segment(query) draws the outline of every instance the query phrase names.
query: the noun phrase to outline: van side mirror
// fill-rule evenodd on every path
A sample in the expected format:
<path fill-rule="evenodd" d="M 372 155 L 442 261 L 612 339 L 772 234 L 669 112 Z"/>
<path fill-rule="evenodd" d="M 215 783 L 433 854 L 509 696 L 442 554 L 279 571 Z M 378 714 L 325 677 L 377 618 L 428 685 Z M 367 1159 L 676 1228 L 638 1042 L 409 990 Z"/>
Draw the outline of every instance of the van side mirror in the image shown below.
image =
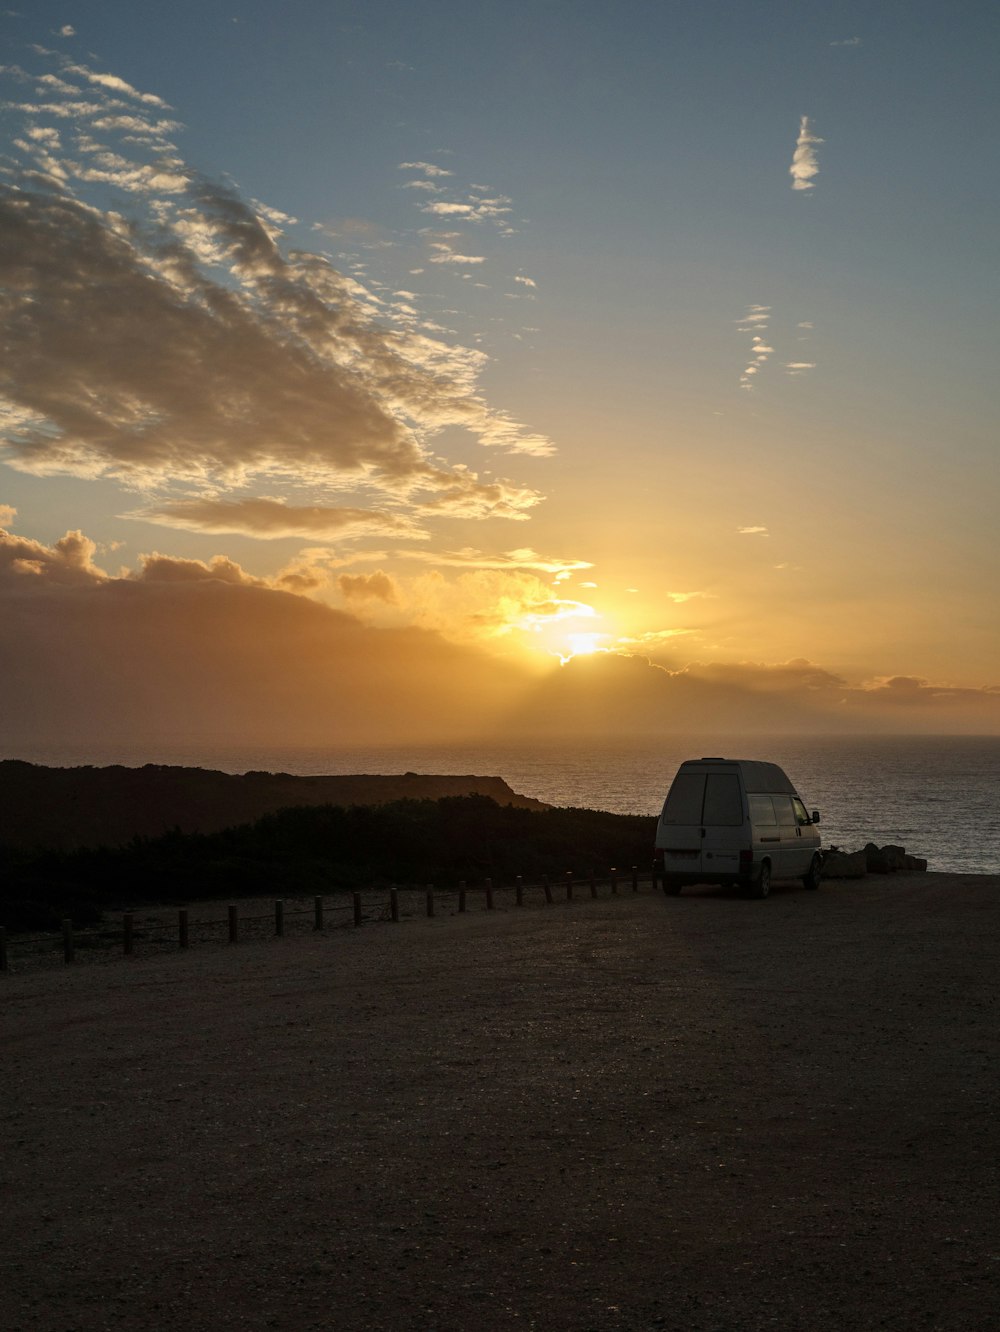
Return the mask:
<path fill-rule="evenodd" d="M 820 824 L 820 814 L 818 810 L 813 810 L 811 816 L 811 822 L 814 824 Z"/>

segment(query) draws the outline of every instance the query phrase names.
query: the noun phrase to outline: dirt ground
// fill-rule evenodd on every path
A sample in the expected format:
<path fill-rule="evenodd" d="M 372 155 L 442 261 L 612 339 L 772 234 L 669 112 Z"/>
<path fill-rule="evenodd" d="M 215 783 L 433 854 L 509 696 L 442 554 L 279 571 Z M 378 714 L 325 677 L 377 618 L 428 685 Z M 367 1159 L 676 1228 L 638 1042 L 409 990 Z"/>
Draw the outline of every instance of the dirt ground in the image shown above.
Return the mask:
<path fill-rule="evenodd" d="M 240 1329 L 341 1329 L 360 1332 L 654 1332 L 842 1332 L 846 1329 L 952 1332 L 1000 1325 L 1000 1030 L 997 1019 L 1000 878 L 929 874 L 825 884 L 818 893 L 778 886 L 764 903 L 705 888 L 672 899 L 652 892 L 390 924 L 0 977 L 2 1171 L 0 1325 L 8 1332 Z"/>

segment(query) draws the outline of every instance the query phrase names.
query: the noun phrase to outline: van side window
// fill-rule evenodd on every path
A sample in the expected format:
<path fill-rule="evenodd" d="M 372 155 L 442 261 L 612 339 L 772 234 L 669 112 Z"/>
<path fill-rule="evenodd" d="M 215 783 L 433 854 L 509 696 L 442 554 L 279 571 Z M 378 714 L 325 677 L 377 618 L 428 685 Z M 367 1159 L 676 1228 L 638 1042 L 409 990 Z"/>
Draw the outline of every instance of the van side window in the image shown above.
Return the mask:
<path fill-rule="evenodd" d="M 683 772 L 677 774 L 668 794 L 663 811 L 663 822 L 669 825 L 701 825 L 705 785 L 705 774 L 700 772 Z"/>
<path fill-rule="evenodd" d="M 751 822 L 755 827 L 775 827 L 777 822 L 771 799 L 768 795 L 750 795 L 748 798 Z"/>
<path fill-rule="evenodd" d="M 743 822 L 742 801 L 741 803 L 739 781 L 735 773 L 713 773 L 706 776 L 703 823 L 709 826 L 740 826 Z"/>
<path fill-rule="evenodd" d="M 797 798 L 793 798 L 793 805 L 796 821 L 800 826 L 811 825 L 811 817 L 805 808 L 802 802 Z"/>
<path fill-rule="evenodd" d="M 795 827 L 797 821 L 790 797 L 782 795 L 783 796 L 772 796 L 779 825 L 784 828 L 790 828 Z"/>

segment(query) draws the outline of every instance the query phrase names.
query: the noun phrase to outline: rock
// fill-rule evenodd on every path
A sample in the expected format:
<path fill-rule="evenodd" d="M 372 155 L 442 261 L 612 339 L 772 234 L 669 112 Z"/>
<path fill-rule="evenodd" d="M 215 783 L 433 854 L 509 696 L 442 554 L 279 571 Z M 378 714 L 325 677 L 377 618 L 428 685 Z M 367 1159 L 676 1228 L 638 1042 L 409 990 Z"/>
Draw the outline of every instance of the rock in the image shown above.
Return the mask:
<path fill-rule="evenodd" d="M 875 843 L 869 842 L 864 849 L 867 861 L 868 871 L 874 873 L 891 873 L 905 868 L 905 861 L 906 855 L 905 848 L 891 844 L 878 848 Z"/>
<path fill-rule="evenodd" d="M 926 859 L 907 854 L 904 858 L 904 869 L 908 871 L 926 871 L 928 863 Z"/>
<path fill-rule="evenodd" d="M 866 875 L 868 866 L 866 852 L 862 850 L 852 853 L 847 853 L 833 848 L 825 854 L 823 863 L 822 878 L 860 878 Z"/>

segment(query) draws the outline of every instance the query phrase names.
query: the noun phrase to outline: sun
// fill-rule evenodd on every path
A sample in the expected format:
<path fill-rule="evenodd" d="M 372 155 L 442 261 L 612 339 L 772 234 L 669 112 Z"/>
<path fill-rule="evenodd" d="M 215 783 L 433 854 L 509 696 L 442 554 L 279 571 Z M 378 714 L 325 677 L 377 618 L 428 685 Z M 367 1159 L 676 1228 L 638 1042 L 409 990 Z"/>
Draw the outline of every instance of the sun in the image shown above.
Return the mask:
<path fill-rule="evenodd" d="M 574 656 L 588 655 L 601 650 L 602 640 L 608 639 L 608 635 L 594 632 L 576 632 L 565 635 L 565 642 L 568 652 L 561 655 L 565 661 Z"/>

